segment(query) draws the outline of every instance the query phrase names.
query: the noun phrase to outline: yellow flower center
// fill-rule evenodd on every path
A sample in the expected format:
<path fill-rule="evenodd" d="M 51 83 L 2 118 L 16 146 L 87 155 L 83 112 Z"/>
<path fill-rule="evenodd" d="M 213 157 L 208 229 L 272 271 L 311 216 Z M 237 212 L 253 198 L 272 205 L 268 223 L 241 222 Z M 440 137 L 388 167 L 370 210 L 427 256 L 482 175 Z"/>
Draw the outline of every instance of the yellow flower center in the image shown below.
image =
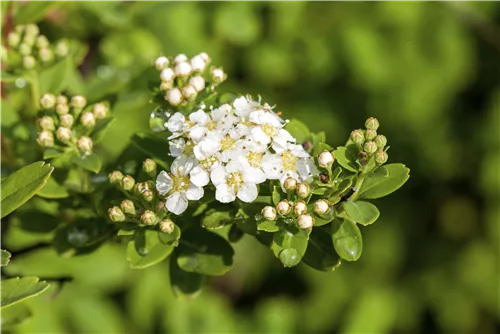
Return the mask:
<path fill-rule="evenodd" d="M 193 154 L 194 143 L 191 141 L 187 141 L 185 145 L 183 153 L 189 156 Z"/>
<path fill-rule="evenodd" d="M 212 131 L 216 129 L 217 125 L 217 123 L 215 121 L 211 120 L 210 120 L 207 125 L 208 126 L 206 126 L 208 130 Z"/>
<path fill-rule="evenodd" d="M 233 172 L 235 173 L 230 173 L 228 178 L 227 179 L 227 183 L 232 189 L 235 194 L 236 194 L 243 184 L 244 182 L 241 173 L 237 172 Z"/>
<path fill-rule="evenodd" d="M 263 157 L 263 153 L 251 152 L 247 154 L 247 159 L 249 163 L 252 167 L 260 167 L 262 162 Z"/>
<path fill-rule="evenodd" d="M 270 137 L 274 136 L 276 133 L 277 132 L 275 127 L 271 125 L 267 124 L 261 126 L 262 129 L 265 134 Z"/>
<path fill-rule="evenodd" d="M 200 165 L 206 170 L 210 170 L 210 167 L 218 161 L 218 160 L 215 156 L 211 156 L 204 160 L 200 161 Z"/>
<path fill-rule="evenodd" d="M 282 163 L 285 169 L 288 170 L 296 170 L 296 165 L 299 159 L 289 151 L 285 151 L 285 152 L 281 154 Z"/>
<path fill-rule="evenodd" d="M 190 180 L 188 176 L 186 176 L 170 174 L 171 179 L 172 177 L 173 183 L 173 192 L 182 191 L 184 191 L 188 189 L 190 182 Z"/>
<path fill-rule="evenodd" d="M 226 135 L 221 141 L 221 147 L 223 151 L 228 150 L 232 148 L 235 141 L 235 140 L 230 137 L 230 135 Z"/>

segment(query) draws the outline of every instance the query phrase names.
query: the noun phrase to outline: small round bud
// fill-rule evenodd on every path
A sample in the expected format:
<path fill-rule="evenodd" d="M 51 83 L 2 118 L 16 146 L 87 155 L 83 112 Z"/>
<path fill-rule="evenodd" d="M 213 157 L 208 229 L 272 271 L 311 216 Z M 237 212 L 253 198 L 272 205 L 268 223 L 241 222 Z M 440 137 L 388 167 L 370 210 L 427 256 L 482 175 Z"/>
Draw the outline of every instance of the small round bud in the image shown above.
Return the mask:
<path fill-rule="evenodd" d="M 80 151 L 81 152 L 85 154 L 88 154 L 92 152 L 93 144 L 93 143 L 92 139 L 86 136 L 83 136 L 79 138 L 77 142 L 77 147 Z"/>
<path fill-rule="evenodd" d="M 68 100 L 66 96 L 62 95 L 58 95 L 56 98 L 56 103 L 59 104 L 67 104 L 68 102 Z"/>
<path fill-rule="evenodd" d="M 30 47 L 34 47 L 35 41 L 36 40 L 36 36 L 29 35 L 25 35 L 23 39 L 23 44 L 26 44 L 30 46 Z"/>
<path fill-rule="evenodd" d="M 173 81 L 175 77 L 175 73 L 173 69 L 168 67 L 164 69 L 163 69 L 160 74 L 160 79 L 165 82 Z"/>
<path fill-rule="evenodd" d="M 64 57 L 68 54 L 69 50 L 67 43 L 64 41 L 59 41 L 56 45 L 54 51 L 55 55 L 59 58 L 63 58 Z"/>
<path fill-rule="evenodd" d="M 302 183 L 297 186 L 296 193 L 299 198 L 306 198 L 310 193 L 310 187 L 308 184 Z"/>
<path fill-rule="evenodd" d="M 162 81 L 160 85 L 160 91 L 164 92 L 164 93 L 168 91 L 169 89 L 173 88 L 173 81 L 167 81 L 169 82 L 163 81 Z"/>
<path fill-rule="evenodd" d="M 281 215 L 286 215 L 290 212 L 291 208 L 290 204 L 285 200 L 278 202 L 276 206 L 277 212 Z"/>
<path fill-rule="evenodd" d="M 91 112 L 83 112 L 80 118 L 80 122 L 84 127 L 89 128 L 94 127 L 96 122 L 94 114 Z"/>
<path fill-rule="evenodd" d="M 57 131 L 56 132 L 56 136 L 58 140 L 64 143 L 69 143 L 72 137 L 72 133 L 70 129 L 65 127 L 58 127 Z"/>
<path fill-rule="evenodd" d="M 363 143 L 365 139 L 362 131 L 358 129 L 351 132 L 351 139 L 354 143 L 359 144 L 363 144 Z"/>
<path fill-rule="evenodd" d="M 203 58 L 199 55 L 198 55 L 194 57 L 193 57 L 190 62 L 191 64 L 192 70 L 196 72 L 203 72 L 205 69 L 207 65 Z"/>
<path fill-rule="evenodd" d="M 373 117 L 371 117 L 366 120 L 365 125 L 366 128 L 369 129 L 377 130 L 379 127 L 379 123 L 377 119 Z"/>
<path fill-rule="evenodd" d="M 179 62 L 181 63 L 177 63 L 175 67 L 175 74 L 178 76 L 183 76 L 181 77 L 187 76 L 192 73 L 192 68 L 190 64 L 187 62 Z"/>
<path fill-rule="evenodd" d="M 301 215 L 307 212 L 307 207 L 305 202 L 303 201 L 299 201 L 295 203 L 293 209 L 294 209 L 294 213 L 298 215 Z"/>
<path fill-rule="evenodd" d="M 54 138 L 52 132 L 46 131 L 41 131 L 39 134 L 38 132 L 37 141 L 41 147 L 52 147 L 54 144 Z"/>
<path fill-rule="evenodd" d="M 17 25 L 14 30 L 19 34 L 22 34 L 25 30 L 26 26 L 22 25 Z"/>
<path fill-rule="evenodd" d="M 182 88 L 182 95 L 183 95 L 185 99 L 190 100 L 196 97 L 197 93 L 197 90 L 191 85 L 187 85 Z"/>
<path fill-rule="evenodd" d="M 313 217 L 311 215 L 307 214 L 303 214 L 298 217 L 297 222 L 298 224 L 301 229 L 311 229 L 315 222 Z"/>
<path fill-rule="evenodd" d="M 71 98 L 71 106 L 76 109 L 83 109 L 86 105 L 87 102 L 85 97 L 84 97 L 80 95 L 76 95 Z"/>
<path fill-rule="evenodd" d="M 168 219 L 164 219 L 166 220 L 162 220 L 159 224 L 159 229 L 162 233 L 166 233 L 171 234 L 174 230 L 175 226 L 172 220 Z"/>
<path fill-rule="evenodd" d="M 116 222 L 121 222 L 125 221 L 125 216 L 122 210 L 117 206 L 114 206 L 108 210 L 108 215 L 111 221 Z"/>
<path fill-rule="evenodd" d="M 124 176 L 121 181 L 121 186 L 123 190 L 128 191 L 132 190 L 134 187 L 135 183 L 135 179 L 132 177 L 128 175 L 126 176 Z"/>
<path fill-rule="evenodd" d="M 314 204 L 314 212 L 321 215 L 327 213 L 330 209 L 330 207 L 327 201 L 325 200 L 317 200 Z"/>
<path fill-rule="evenodd" d="M 37 47 L 40 48 L 40 49 L 49 47 L 50 44 L 46 36 L 42 35 L 40 35 L 36 37 L 36 41 L 35 42 Z"/>
<path fill-rule="evenodd" d="M 33 36 L 33 37 L 37 36 L 40 32 L 40 31 L 37 25 L 33 24 L 27 24 L 25 28 L 25 35 L 28 36 Z"/>
<path fill-rule="evenodd" d="M 53 52 L 48 48 L 43 48 L 38 51 L 38 56 L 40 60 L 44 63 L 48 63 L 52 61 L 54 57 L 53 56 Z"/>
<path fill-rule="evenodd" d="M 376 130 L 372 129 L 367 129 L 365 133 L 365 136 L 366 140 L 370 141 L 375 139 L 377 135 L 377 134 Z"/>
<path fill-rule="evenodd" d="M 30 70 L 35 68 L 36 64 L 36 61 L 34 57 L 29 55 L 24 57 L 23 58 L 23 66 L 26 70 Z"/>
<path fill-rule="evenodd" d="M 134 203 L 130 200 L 123 200 L 120 205 L 121 210 L 126 214 L 133 216 L 136 214 L 136 211 Z"/>
<path fill-rule="evenodd" d="M 366 153 L 370 155 L 376 152 L 378 148 L 374 141 L 367 141 L 364 146 L 364 150 Z"/>
<path fill-rule="evenodd" d="M 165 98 L 171 105 L 175 106 L 179 105 L 182 101 L 182 95 L 181 91 L 177 88 L 173 88 L 173 89 L 168 90 Z"/>
<path fill-rule="evenodd" d="M 155 209 L 158 214 L 166 213 L 167 211 L 166 205 L 166 201 L 164 200 L 162 201 L 160 201 L 156 204 Z"/>
<path fill-rule="evenodd" d="M 154 197 L 154 195 L 153 191 L 152 191 L 148 189 L 149 190 L 145 190 L 142 194 L 144 199 L 148 202 L 149 202 L 153 201 Z"/>
<path fill-rule="evenodd" d="M 203 77 L 201 76 L 194 76 L 190 78 L 189 83 L 189 84 L 195 88 L 197 92 L 200 92 L 204 90 L 205 88 L 205 81 Z"/>
<path fill-rule="evenodd" d="M 154 225 L 157 223 L 157 219 L 155 213 L 149 210 L 146 210 L 141 216 L 141 222 L 145 224 L 146 225 L 150 225 L 148 226 Z"/>
<path fill-rule="evenodd" d="M 325 150 L 325 151 L 320 154 L 318 158 L 318 162 L 320 167 L 326 168 L 330 167 L 333 163 L 335 159 L 334 160 L 334 155 L 330 152 Z"/>
<path fill-rule="evenodd" d="M 42 96 L 39 101 L 40 105 L 43 109 L 50 109 L 54 107 L 56 102 L 56 99 L 54 95 L 48 93 L 43 95 Z"/>
<path fill-rule="evenodd" d="M 112 171 L 108 176 L 108 178 L 111 184 L 120 184 L 124 176 L 120 171 Z"/>
<path fill-rule="evenodd" d="M 277 217 L 277 213 L 275 208 L 271 206 L 265 206 L 261 211 L 262 216 L 267 220 L 272 221 L 276 220 Z"/>
<path fill-rule="evenodd" d="M 198 55 L 206 62 L 204 63 L 209 64 L 211 61 L 211 59 L 207 53 L 203 52 L 202 52 Z"/>
<path fill-rule="evenodd" d="M 21 40 L 20 36 L 18 33 L 14 32 L 10 32 L 7 37 L 7 42 L 10 47 L 15 48 L 18 46 Z"/>
<path fill-rule="evenodd" d="M 167 57 L 163 56 L 159 56 L 155 61 L 154 65 L 156 69 L 160 71 L 164 69 L 169 66 L 169 61 Z"/>
<path fill-rule="evenodd" d="M 375 160 L 377 164 L 381 165 L 388 161 L 388 154 L 386 152 L 380 151 L 382 152 L 377 152 L 375 156 Z"/>
<path fill-rule="evenodd" d="M 182 54 L 178 54 L 174 59 L 174 61 L 177 65 L 177 63 L 186 62 L 188 61 L 188 57 L 186 55 Z"/>
<path fill-rule="evenodd" d="M 135 194 L 136 194 L 139 196 L 143 196 L 144 192 L 150 189 L 147 183 L 145 182 L 140 182 L 135 184 L 134 189 Z"/>
<path fill-rule="evenodd" d="M 375 142 L 377 146 L 379 149 L 383 149 L 386 146 L 387 142 L 387 138 L 383 135 L 379 135 L 375 138 Z"/>
<path fill-rule="evenodd" d="M 66 104 L 57 104 L 56 107 L 56 113 L 60 115 L 63 115 L 68 113 L 69 111 L 69 106 Z"/>
<path fill-rule="evenodd" d="M 96 119 L 102 119 L 107 117 L 108 113 L 108 108 L 106 104 L 104 103 L 96 103 L 93 107 L 93 114 Z"/>
<path fill-rule="evenodd" d="M 283 187 L 284 185 L 285 190 L 289 191 L 293 191 L 296 189 L 297 185 L 297 181 L 295 178 L 289 177 L 285 179 L 284 182 Z"/>
<path fill-rule="evenodd" d="M 213 70 L 212 68 L 211 74 L 212 80 L 216 83 L 220 83 L 226 80 L 227 76 L 224 71 L 220 68 L 214 68 Z"/>
<path fill-rule="evenodd" d="M 32 50 L 32 47 L 24 42 L 20 44 L 18 48 L 19 53 L 23 56 L 27 56 L 31 54 Z"/>
<path fill-rule="evenodd" d="M 151 159 L 146 159 L 143 163 L 143 169 L 148 175 L 152 176 L 156 176 L 157 164 Z"/>
<path fill-rule="evenodd" d="M 48 116 L 44 116 L 39 119 L 38 118 L 38 123 L 41 129 L 47 131 L 54 131 L 55 129 L 54 121 L 52 117 Z"/>

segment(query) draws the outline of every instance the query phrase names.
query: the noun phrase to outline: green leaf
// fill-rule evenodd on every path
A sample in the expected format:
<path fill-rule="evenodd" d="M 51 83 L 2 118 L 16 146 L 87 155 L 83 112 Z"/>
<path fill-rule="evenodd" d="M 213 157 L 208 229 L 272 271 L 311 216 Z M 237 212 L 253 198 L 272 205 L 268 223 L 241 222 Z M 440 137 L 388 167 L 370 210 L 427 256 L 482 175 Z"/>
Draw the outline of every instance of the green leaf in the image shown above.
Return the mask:
<path fill-rule="evenodd" d="M 37 195 L 44 198 L 56 199 L 69 197 L 69 195 L 66 189 L 62 186 L 58 184 L 56 180 L 52 177 L 49 177 L 45 186 L 41 189 Z"/>
<path fill-rule="evenodd" d="M 275 206 L 281 199 L 281 197 L 280 188 L 278 186 L 273 186 L 272 195 L 272 201 Z"/>
<path fill-rule="evenodd" d="M 183 234 L 182 244 L 179 248 L 179 253 L 177 261 L 178 266 L 185 271 L 194 273 L 210 275 L 221 275 L 230 270 L 233 264 L 233 259 L 234 251 L 229 243 L 222 237 L 214 233 L 201 228 L 194 227 L 186 230 Z"/>
<path fill-rule="evenodd" d="M 334 271 L 340 264 L 340 259 L 337 253 L 335 252 L 331 235 L 327 231 L 322 228 L 313 228 L 313 229 L 309 237 L 309 243 L 305 254 L 303 260 L 307 265 L 315 269 L 323 271 Z"/>
<path fill-rule="evenodd" d="M 221 228 L 232 223 L 234 218 L 234 214 L 228 211 L 220 211 L 216 209 L 209 209 L 200 222 L 203 227 L 211 230 Z"/>
<path fill-rule="evenodd" d="M 40 2 L 30 2 L 21 4 L 13 17 L 16 25 L 34 23 L 39 21 L 43 19 L 48 11 L 56 3 L 53 1 L 42 1 Z"/>
<path fill-rule="evenodd" d="M 2 218 L 16 209 L 27 201 L 33 196 L 46 184 L 47 180 L 54 169 L 51 165 L 41 161 L 26 166 L 15 172 L 5 179 L 1 184 L 1 216 Z"/>
<path fill-rule="evenodd" d="M 50 285 L 44 281 L 39 281 L 39 277 L 18 277 L 5 280 L 2 280 L 1 299 L 1 308 L 3 308 L 17 303 L 24 300 L 38 295 L 47 289 Z"/>
<path fill-rule="evenodd" d="M 325 151 L 329 151 L 329 152 L 333 151 L 333 148 L 329 145 L 323 142 L 320 142 L 313 146 L 313 153 L 312 151 L 313 156 L 317 156 L 321 153 Z"/>
<path fill-rule="evenodd" d="M 278 225 L 277 221 L 271 221 L 266 220 L 259 222 L 257 225 L 257 229 L 263 231 L 270 232 L 274 232 L 279 231 L 280 227 Z"/>
<path fill-rule="evenodd" d="M 57 94 L 66 89 L 71 78 L 71 72 L 73 69 L 73 62 L 71 57 L 65 57 L 64 59 L 56 63 L 52 66 L 42 71 L 39 76 L 40 94 L 49 93 Z"/>
<path fill-rule="evenodd" d="M 98 173 L 100 170 L 102 166 L 102 162 L 98 155 L 94 153 L 93 153 L 89 155 L 77 156 L 72 157 L 72 162 L 86 170 L 96 173 Z"/>
<path fill-rule="evenodd" d="M 371 203 L 364 201 L 347 201 L 343 203 L 343 207 L 348 217 L 358 223 L 366 226 L 371 224 L 375 222 L 379 217 L 380 213 L 377 207 Z"/>
<path fill-rule="evenodd" d="M 200 292 L 204 282 L 205 276 L 200 274 L 185 271 L 180 268 L 177 263 L 177 256 L 176 251 L 172 256 L 170 260 L 169 271 L 170 281 L 171 287 L 176 297 L 181 299 L 190 300 L 194 299 Z"/>
<path fill-rule="evenodd" d="M 11 253 L 7 251 L 2 249 L 1 251 L 0 249 L 1 255 L 1 262 L 0 266 L 7 266 L 10 261 L 11 255 Z"/>
<path fill-rule="evenodd" d="M 296 119 L 292 119 L 285 127 L 285 128 L 292 136 L 296 138 L 297 142 L 297 143 L 301 144 L 305 142 L 309 136 L 310 132 L 309 128 L 303 123 L 300 121 Z"/>
<path fill-rule="evenodd" d="M 104 137 L 108 128 L 116 119 L 111 117 L 106 118 L 98 120 L 94 128 L 92 133 L 91 138 L 94 144 L 96 144 L 100 142 Z"/>
<path fill-rule="evenodd" d="M 361 233 L 356 223 L 349 219 L 343 219 L 335 218 L 332 224 L 332 239 L 335 251 L 340 255 L 340 257 L 348 261 L 354 261 L 358 260 L 362 253 L 363 246 Z"/>
<path fill-rule="evenodd" d="M 275 255 L 282 263 L 286 267 L 292 267 L 296 265 L 300 262 L 306 251 L 307 247 L 310 230 L 297 229 L 293 231 L 287 230 L 281 230 L 273 234 L 273 240 L 271 247 Z"/>
<path fill-rule="evenodd" d="M 47 148 L 46 150 L 45 148 L 43 155 L 43 159 L 49 159 L 57 157 L 63 155 L 65 152 L 62 150 L 57 149 L 53 148 Z"/>
<path fill-rule="evenodd" d="M 2 309 L 1 314 L 1 325 L 3 330 L 10 329 L 10 327 L 19 325 L 27 320 L 32 317 L 32 313 L 29 308 L 25 305 L 21 304 L 18 304 Z"/>
<path fill-rule="evenodd" d="M 334 152 L 335 158 L 336 160 L 343 168 L 353 172 L 358 172 L 358 166 L 356 163 L 358 153 L 358 149 L 354 143 L 345 147 L 343 146 L 338 147 Z"/>
<path fill-rule="evenodd" d="M 165 168 L 169 169 L 169 164 L 167 161 L 168 155 L 167 157 L 168 149 L 169 145 L 167 141 L 157 136 L 150 134 L 142 133 L 138 133 L 133 136 L 131 140 L 134 145 L 149 156 L 159 162 Z"/>
<path fill-rule="evenodd" d="M 127 244 L 127 259 L 132 269 L 143 269 L 156 264 L 166 259 L 172 252 L 177 245 L 180 237 L 180 228 L 176 225 L 172 234 L 161 233 L 155 230 L 147 230 L 143 229 L 135 231 L 135 238 Z"/>
<path fill-rule="evenodd" d="M 400 188 L 409 178 L 409 174 L 410 170 L 403 164 L 390 164 L 379 168 L 384 168 L 387 172 L 387 176 L 383 176 L 384 172 L 383 170 L 365 179 L 359 191 L 358 198 L 371 199 L 379 198 L 390 194 Z"/>

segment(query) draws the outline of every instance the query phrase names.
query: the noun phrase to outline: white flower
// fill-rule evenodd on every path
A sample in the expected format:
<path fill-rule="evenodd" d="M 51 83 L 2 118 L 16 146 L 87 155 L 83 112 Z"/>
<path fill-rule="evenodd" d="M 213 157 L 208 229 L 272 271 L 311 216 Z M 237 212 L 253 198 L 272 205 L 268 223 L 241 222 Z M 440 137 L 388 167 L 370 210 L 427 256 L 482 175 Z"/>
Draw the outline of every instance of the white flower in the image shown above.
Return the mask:
<path fill-rule="evenodd" d="M 192 68 L 191 65 L 187 62 L 179 62 L 181 63 L 177 63 L 175 67 L 175 74 L 179 76 L 187 76 L 192 72 Z"/>
<path fill-rule="evenodd" d="M 186 124 L 186 120 L 185 116 L 181 113 L 177 112 L 169 118 L 167 122 L 167 127 L 170 132 L 174 134 L 176 134 L 180 133 L 177 137 L 185 131 Z"/>
<path fill-rule="evenodd" d="M 183 96 L 182 95 L 181 91 L 177 88 L 172 88 L 167 91 L 165 99 L 172 105 L 175 106 L 179 105 L 182 101 Z"/>
<path fill-rule="evenodd" d="M 226 79 L 226 75 L 222 69 L 220 68 L 214 68 L 211 72 L 212 79 L 216 82 L 219 83 L 225 80 Z"/>
<path fill-rule="evenodd" d="M 210 63 L 211 60 L 208 54 L 204 52 L 202 52 L 198 55 L 205 61 L 206 64 Z"/>
<path fill-rule="evenodd" d="M 187 99 L 189 99 L 197 94 L 197 90 L 191 85 L 187 85 L 182 88 L 182 92 L 183 96 Z"/>
<path fill-rule="evenodd" d="M 193 86 L 196 90 L 197 92 L 201 92 L 205 87 L 205 81 L 203 77 L 199 76 L 194 76 L 189 79 L 189 84 Z"/>
<path fill-rule="evenodd" d="M 196 72 L 203 72 L 205 69 L 207 65 L 204 59 L 199 55 L 198 55 L 194 57 L 193 57 L 190 62 L 191 64 L 192 70 Z"/>
<path fill-rule="evenodd" d="M 208 157 L 204 160 L 199 161 L 199 165 L 193 168 L 190 174 L 191 180 L 195 185 L 203 187 L 209 183 L 210 179 L 210 172 L 221 165 L 221 160 L 220 153 L 216 153 L 213 155 Z"/>
<path fill-rule="evenodd" d="M 181 156 L 184 152 L 186 144 L 186 142 L 184 138 L 180 138 L 176 139 L 169 141 L 169 147 L 170 155 L 173 157 L 177 157 Z"/>
<path fill-rule="evenodd" d="M 174 60 L 175 63 L 179 63 L 188 61 L 188 57 L 186 55 L 182 54 L 178 54 L 174 59 Z"/>
<path fill-rule="evenodd" d="M 295 138 L 286 130 L 282 129 L 284 123 L 279 116 L 272 112 L 261 110 L 251 111 L 249 117 L 249 121 L 258 125 L 251 129 L 252 135 L 256 141 L 265 144 L 269 144 L 271 141 L 285 147 L 287 142 L 295 142 Z"/>
<path fill-rule="evenodd" d="M 171 68 L 166 68 L 162 70 L 160 74 L 160 79 L 165 82 L 168 82 L 174 80 L 175 76 L 175 73 L 173 69 Z"/>
<path fill-rule="evenodd" d="M 211 173 L 211 178 L 212 182 L 216 187 L 216 199 L 223 203 L 228 203 L 234 201 L 238 197 L 241 201 L 249 203 L 254 201 L 257 197 L 258 191 L 256 184 L 258 183 L 258 176 L 254 174 L 247 164 L 239 162 L 231 162 L 224 166 L 220 166 L 214 169 Z"/>
<path fill-rule="evenodd" d="M 192 200 L 196 201 L 202 198 L 204 194 L 203 188 L 195 185 L 191 182 L 189 174 L 196 164 L 195 160 L 184 155 L 182 155 L 175 159 L 171 167 L 171 174 L 163 171 L 158 175 L 156 182 L 156 187 L 160 195 L 168 195 L 165 206 L 171 212 L 177 215 L 179 215 L 187 209 L 188 204 L 188 200 Z"/>
<path fill-rule="evenodd" d="M 161 56 L 156 59 L 154 65 L 155 63 L 155 68 L 160 71 L 164 69 L 165 67 L 169 65 L 169 61 L 165 56 Z"/>

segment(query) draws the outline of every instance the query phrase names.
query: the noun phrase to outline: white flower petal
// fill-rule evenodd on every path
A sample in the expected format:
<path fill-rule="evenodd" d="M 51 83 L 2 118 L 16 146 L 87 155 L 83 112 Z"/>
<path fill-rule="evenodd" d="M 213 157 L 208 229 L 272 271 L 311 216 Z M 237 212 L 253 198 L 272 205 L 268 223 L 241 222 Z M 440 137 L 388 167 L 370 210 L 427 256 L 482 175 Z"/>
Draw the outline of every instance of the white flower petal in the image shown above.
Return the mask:
<path fill-rule="evenodd" d="M 237 197 L 242 201 L 248 203 L 252 202 L 257 198 L 258 194 L 258 190 L 256 185 L 252 183 L 244 183 L 242 187 L 238 190 Z"/>
<path fill-rule="evenodd" d="M 235 195 L 232 190 L 227 184 L 224 183 L 220 184 L 216 187 L 216 193 L 215 195 L 217 200 L 222 203 L 227 203 L 232 202 L 236 199 Z"/>
<path fill-rule="evenodd" d="M 202 198 L 204 194 L 204 189 L 195 185 L 192 183 L 191 183 L 186 191 L 186 196 L 188 200 L 194 200 L 196 201 Z"/>
<path fill-rule="evenodd" d="M 225 182 L 226 178 L 226 169 L 225 167 L 221 165 L 211 171 L 211 175 L 210 176 L 212 183 L 216 186 L 218 186 L 220 184 Z"/>
<path fill-rule="evenodd" d="M 200 126 L 195 126 L 189 130 L 189 138 L 193 140 L 193 142 L 198 143 L 204 138 L 208 131 L 208 129 L 204 127 Z"/>
<path fill-rule="evenodd" d="M 190 178 L 191 182 L 197 186 L 202 187 L 208 184 L 210 180 L 209 177 L 209 173 L 203 169 L 199 164 L 198 166 L 194 167 L 192 171 L 190 173 Z"/>
<path fill-rule="evenodd" d="M 185 121 L 185 116 L 179 112 L 177 112 L 168 119 L 167 126 L 168 130 L 173 133 L 176 132 L 182 131 L 184 129 Z"/>
<path fill-rule="evenodd" d="M 183 152 L 185 147 L 185 139 L 183 138 L 178 138 L 180 139 L 173 140 L 169 142 L 169 150 L 172 157 L 177 157 L 181 155 L 182 155 Z"/>
<path fill-rule="evenodd" d="M 193 168 L 197 164 L 195 160 L 185 155 L 181 155 L 174 160 L 171 166 L 171 172 L 176 175 L 184 175 L 182 176 L 188 175 Z"/>
<path fill-rule="evenodd" d="M 296 167 L 298 172 L 303 180 L 305 180 L 309 178 L 310 177 L 315 176 L 319 174 L 319 172 L 314 162 L 311 158 L 307 158 L 309 159 L 301 159 L 297 162 L 297 166 Z"/>
<path fill-rule="evenodd" d="M 172 189 L 173 185 L 173 181 L 166 171 L 161 171 L 157 177 L 156 182 L 156 188 L 160 195 L 164 195 L 170 191 Z"/>
<path fill-rule="evenodd" d="M 189 115 L 189 119 L 193 122 L 197 123 L 201 125 L 205 125 L 209 122 L 210 118 L 208 114 L 206 113 L 201 109 L 197 111 L 192 113 Z"/>
<path fill-rule="evenodd" d="M 250 167 L 252 166 L 246 166 L 242 175 L 244 181 L 252 183 L 259 184 L 265 181 L 266 179 L 266 175 L 260 168 Z"/>
<path fill-rule="evenodd" d="M 166 208 L 171 212 L 177 215 L 181 214 L 187 209 L 188 203 L 185 193 L 181 192 L 175 192 L 168 197 L 166 201 Z"/>
<path fill-rule="evenodd" d="M 257 143 L 263 144 L 267 144 L 270 142 L 270 138 L 264 132 L 260 127 L 254 127 L 251 131 L 253 138 Z"/>

